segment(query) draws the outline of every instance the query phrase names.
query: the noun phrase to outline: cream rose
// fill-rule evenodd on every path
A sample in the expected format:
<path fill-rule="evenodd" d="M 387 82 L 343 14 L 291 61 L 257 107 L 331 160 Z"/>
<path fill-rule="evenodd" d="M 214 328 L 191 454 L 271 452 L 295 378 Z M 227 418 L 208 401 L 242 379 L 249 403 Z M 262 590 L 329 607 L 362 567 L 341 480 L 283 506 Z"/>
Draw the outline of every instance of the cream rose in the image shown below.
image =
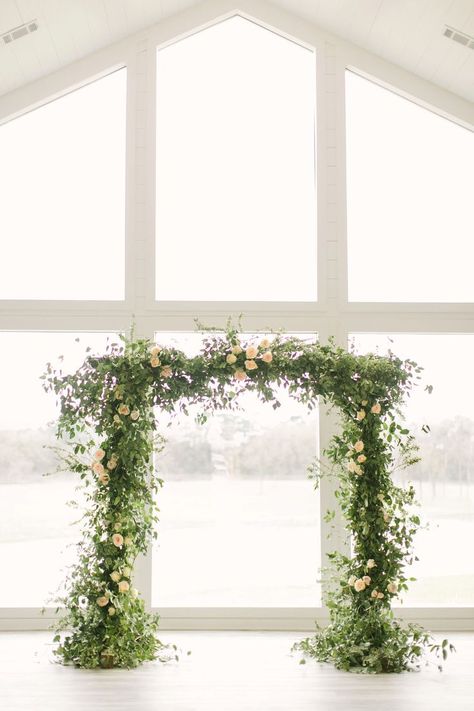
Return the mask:
<path fill-rule="evenodd" d="M 362 579 L 367 587 L 368 586 L 371 584 L 371 577 L 367 575 L 366 575 L 362 577 Z"/>
<path fill-rule="evenodd" d="M 393 582 L 389 582 L 387 586 L 387 592 L 391 593 L 389 594 L 394 594 L 398 592 L 398 587 L 397 583 Z"/>
<path fill-rule="evenodd" d="M 355 461 L 351 459 L 348 463 L 347 465 L 347 469 L 352 473 L 356 473 L 355 472 L 357 468 L 357 465 Z"/>
<path fill-rule="evenodd" d="M 119 400 L 123 399 L 123 392 L 121 387 L 119 385 L 114 392 L 115 396 L 115 399 Z"/>
<path fill-rule="evenodd" d="M 260 342 L 260 347 L 263 349 L 267 349 L 270 347 L 271 343 L 269 339 L 265 338 Z"/>
<path fill-rule="evenodd" d="M 94 457 L 94 459 L 100 462 L 104 457 L 106 453 L 105 452 L 103 449 L 99 449 L 95 452 Z"/>
<path fill-rule="evenodd" d="M 365 455 L 361 454 L 357 457 L 357 462 L 362 463 L 364 463 L 366 460 L 367 459 Z"/>
<path fill-rule="evenodd" d="M 98 476 L 98 480 L 101 484 L 106 485 L 110 482 L 110 477 L 108 473 L 104 471 Z"/>
<path fill-rule="evenodd" d="M 114 530 L 116 531 L 120 531 L 122 527 L 122 524 L 120 522 L 116 522 L 114 525 Z"/>
<path fill-rule="evenodd" d="M 140 414 L 138 410 L 133 410 L 130 415 L 130 417 L 133 421 L 137 421 L 139 418 Z"/>
<path fill-rule="evenodd" d="M 248 376 L 247 375 L 242 369 L 237 369 L 234 374 L 234 378 L 239 381 L 243 381 L 247 379 Z"/>
<path fill-rule="evenodd" d="M 366 417 L 366 413 L 364 409 L 361 409 L 361 410 L 357 412 L 356 419 L 360 421 L 364 419 Z"/>
<path fill-rule="evenodd" d="M 361 404 L 363 407 L 367 406 L 368 402 L 367 400 L 363 400 L 362 402 L 361 400 Z"/>
<path fill-rule="evenodd" d="M 161 375 L 164 379 L 165 378 L 171 377 L 172 373 L 172 370 L 170 366 L 168 365 L 166 366 L 164 366 L 161 370 Z"/>
<path fill-rule="evenodd" d="M 363 441 L 359 440 L 354 445 L 354 447 L 355 451 L 359 453 L 360 451 L 361 453 L 364 448 L 364 444 Z"/>
<path fill-rule="evenodd" d="M 137 588 L 132 588 L 131 590 L 131 594 L 132 598 L 136 599 L 138 596 L 138 592 Z"/>
<path fill-rule="evenodd" d="M 117 460 L 111 458 L 107 464 L 107 469 L 110 471 L 114 470 L 117 466 Z"/>
<path fill-rule="evenodd" d="M 352 575 L 351 575 L 348 580 L 348 585 L 352 587 L 356 581 L 356 576 Z"/>
<path fill-rule="evenodd" d="M 375 599 L 376 597 L 377 599 L 378 593 L 376 589 L 375 588 L 371 593 L 371 597 Z"/>
<path fill-rule="evenodd" d="M 273 355 L 272 355 L 271 351 L 267 351 L 262 355 L 261 360 L 266 363 L 271 363 L 273 359 Z"/>
<path fill-rule="evenodd" d="M 150 360 L 150 364 L 152 368 L 155 368 L 161 365 L 161 362 L 159 358 L 157 357 L 152 357 Z"/>
<path fill-rule="evenodd" d="M 129 415 L 130 411 L 128 406 L 125 404 L 123 404 L 119 406 L 118 411 L 119 415 L 123 415 L 125 416 Z"/>
<path fill-rule="evenodd" d="M 237 360 L 237 357 L 232 353 L 231 353 L 226 356 L 226 361 L 229 365 L 233 365 Z"/>
<path fill-rule="evenodd" d="M 109 616 L 114 616 L 116 613 L 116 609 L 112 606 L 110 606 L 108 610 L 108 611 Z"/>
<path fill-rule="evenodd" d="M 358 592 L 365 590 L 366 586 L 366 585 L 363 579 L 357 579 L 354 584 L 354 589 Z"/>
<path fill-rule="evenodd" d="M 378 592 L 377 597 L 377 599 L 382 599 L 384 598 L 384 594 L 382 592 Z"/>
<path fill-rule="evenodd" d="M 360 465 L 356 465 L 355 472 L 358 476 L 362 475 L 363 471 Z"/>
<path fill-rule="evenodd" d="M 370 569 L 374 568 L 377 565 L 374 559 L 369 559 L 367 562 L 367 568 Z"/>
<path fill-rule="evenodd" d="M 245 366 L 247 370 L 253 370 L 259 368 L 254 360 L 245 360 Z"/>
<path fill-rule="evenodd" d="M 126 566 L 127 567 L 124 567 L 122 572 L 123 576 L 128 577 L 130 577 L 131 571 L 130 567 Z"/>
<path fill-rule="evenodd" d="M 258 349 L 254 346 L 250 345 L 252 346 L 248 346 L 245 352 L 247 359 L 254 359 L 257 355 L 258 353 Z"/>
<path fill-rule="evenodd" d="M 161 351 L 162 350 L 160 346 L 156 345 L 150 349 L 150 355 L 153 357 L 157 357 L 158 355 Z"/>
<path fill-rule="evenodd" d="M 121 575 L 118 571 L 114 571 L 110 574 L 110 578 L 115 582 L 118 583 L 121 579 Z"/>
<path fill-rule="evenodd" d="M 115 533 L 112 537 L 112 541 L 113 543 L 116 547 L 120 547 L 124 544 L 124 540 L 123 536 L 119 533 Z"/>
<path fill-rule="evenodd" d="M 113 419 L 115 424 L 117 425 L 121 425 L 121 420 L 119 416 L 118 415 L 114 415 Z"/>
<path fill-rule="evenodd" d="M 241 353 L 242 353 L 242 349 L 240 345 L 234 345 L 231 350 L 232 350 L 232 354 L 237 356 L 238 355 Z"/>
<path fill-rule="evenodd" d="M 389 523 L 391 520 L 391 515 L 389 512 L 385 511 L 383 515 L 384 521 L 385 523 Z"/>
<path fill-rule="evenodd" d="M 99 607 L 105 607 L 109 602 L 109 598 L 106 596 L 102 596 L 97 599 L 97 603 Z"/>
<path fill-rule="evenodd" d="M 381 406 L 380 403 L 375 403 L 371 408 L 371 413 L 376 414 L 380 414 L 381 410 Z"/>
<path fill-rule="evenodd" d="M 92 464 L 92 469 L 95 474 L 99 475 L 103 474 L 105 470 L 104 467 L 101 462 L 94 462 L 93 466 Z"/>
<path fill-rule="evenodd" d="M 124 544 L 127 546 L 129 546 L 133 544 L 133 541 L 131 537 L 127 536 L 124 540 Z"/>
<path fill-rule="evenodd" d="M 129 582 L 125 580 L 121 580 L 118 584 L 118 588 L 119 592 L 123 593 L 129 591 L 130 587 Z"/>

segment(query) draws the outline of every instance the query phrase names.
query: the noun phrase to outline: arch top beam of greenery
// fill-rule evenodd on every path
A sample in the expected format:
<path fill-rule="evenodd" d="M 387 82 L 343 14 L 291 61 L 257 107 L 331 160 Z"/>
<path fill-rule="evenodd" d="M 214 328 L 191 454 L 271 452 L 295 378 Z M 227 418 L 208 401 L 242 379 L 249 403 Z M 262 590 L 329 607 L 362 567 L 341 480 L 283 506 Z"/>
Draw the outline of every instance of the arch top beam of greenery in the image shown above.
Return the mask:
<path fill-rule="evenodd" d="M 236 407 L 240 393 L 251 390 L 262 400 L 278 407 L 278 388 L 284 385 L 292 396 L 312 409 L 320 399 L 339 408 L 341 429 L 326 452 L 339 483 L 337 495 L 352 541 L 353 553 L 351 558 L 336 552 L 330 555 L 328 604 L 331 620 L 329 626 L 298 646 L 306 653 L 345 669 L 355 668 L 367 671 L 402 671 L 418 661 L 428 645 L 434 649 L 430 635 L 412 624 L 404 628 L 393 618 L 390 601 L 408 587 L 405 566 L 411 557 L 413 537 L 420 520 L 411 512 L 414 490 L 395 487 L 391 477 L 393 467 L 408 464 L 413 459 L 414 441 L 396 413 L 419 376 L 420 368 L 410 360 L 373 355 L 359 356 L 334 346 L 311 343 L 277 334 L 268 339 L 246 339 L 231 325 L 224 333 L 207 331 L 200 354 L 191 358 L 178 350 L 138 339 L 110 345 L 103 356 L 89 356 L 75 374 L 64 375 L 49 364 L 44 378 L 46 390 L 56 392 L 61 406 L 57 435 L 67 441 L 66 464 L 84 480 L 88 507 L 83 519 L 83 537 L 78 546 L 78 559 L 67 580 L 60 601 L 67 609 L 58 629 L 56 653 L 61 660 L 84 667 L 111 666 L 133 667 L 145 660 L 168 657 L 171 652 L 156 639 L 158 617 L 147 613 L 133 582 L 133 566 L 138 553 L 147 551 L 156 523 L 155 493 L 162 484 L 153 466 L 153 448 L 160 422 L 154 408 L 170 412 L 187 409 L 190 404 L 201 404 L 203 412 Z M 318 483 L 322 471 L 314 465 L 313 475 Z"/>

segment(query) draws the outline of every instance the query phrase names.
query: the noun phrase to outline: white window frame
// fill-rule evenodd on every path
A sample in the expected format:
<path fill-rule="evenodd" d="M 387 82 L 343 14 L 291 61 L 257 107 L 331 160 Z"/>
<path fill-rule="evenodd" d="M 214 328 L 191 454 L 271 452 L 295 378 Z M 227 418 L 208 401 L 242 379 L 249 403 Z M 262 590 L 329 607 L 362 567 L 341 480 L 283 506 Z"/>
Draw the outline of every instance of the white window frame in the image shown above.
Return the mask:
<path fill-rule="evenodd" d="M 474 333 L 474 304 L 368 303 L 347 302 L 346 180 L 345 167 L 345 73 L 346 67 L 473 131 L 474 113 L 471 103 L 338 38 L 293 15 L 259 0 L 209 0 L 0 98 L 0 125 L 117 69 L 127 66 L 126 195 L 126 269 L 125 300 L 121 302 L 78 301 L 0 301 L 0 330 L 24 331 L 128 331 L 133 319 L 137 335 L 151 338 L 156 331 L 193 331 L 195 318 L 213 325 L 224 325 L 228 317 L 244 313 L 247 332 L 281 327 L 290 332 L 317 332 L 322 343 L 332 336 L 338 344 L 346 348 L 348 333 Z M 316 51 L 317 128 L 318 299 L 317 303 L 281 302 L 156 302 L 154 273 L 155 111 L 156 49 L 237 14 Z M 170 608 L 159 609 L 162 629 L 277 629 L 312 630 L 315 620 L 323 622 L 328 618 L 325 608 Z M 402 608 L 400 617 L 420 621 L 434 629 L 474 629 L 474 607 Z M 38 608 L 1 608 L 0 629 L 40 629 L 49 626 L 55 610 L 47 609 L 43 616 Z M 137 583 L 148 606 L 151 602 L 151 553 L 137 562 Z M 335 521 L 335 534 L 328 542 L 326 523 L 321 522 L 321 561 L 330 549 L 344 546 L 343 522 L 338 515 Z M 337 428 L 336 418 L 321 407 L 320 442 L 323 449 Z M 334 489 L 329 482 L 323 481 L 320 494 L 321 512 L 335 507 Z"/>

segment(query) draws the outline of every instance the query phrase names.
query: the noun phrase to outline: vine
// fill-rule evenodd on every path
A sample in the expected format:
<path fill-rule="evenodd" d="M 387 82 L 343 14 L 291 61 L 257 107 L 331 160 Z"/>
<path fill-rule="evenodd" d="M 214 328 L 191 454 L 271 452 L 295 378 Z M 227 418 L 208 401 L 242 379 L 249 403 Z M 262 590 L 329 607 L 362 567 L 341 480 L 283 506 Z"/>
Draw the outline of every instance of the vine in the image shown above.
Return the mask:
<path fill-rule="evenodd" d="M 428 649 L 446 657 L 447 641 L 437 646 L 429 634 L 415 625 L 402 626 L 393 616 L 391 601 L 408 587 L 405 569 L 412 556 L 413 537 L 420 523 L 413 511 L 414 489 L 402 489 L 394 485 L 391 474 L 397 462 L 407 465 L 413 460 L 414 440 L 398 415 L 399 407 L 421 372 L 414 362 L 395 357 L 357 356 L 333 345 L 315 344 L 277 334 L 270 339 L 243 341 L 239 330 L 229 325 L 225 333 L 207 332 L 200 354 L 190 359 L 178 349 L 162 347 L 145 340 L 123 340 L 122 344 L 110 344 L 103 356 L 88 356 L 78 371 L 68 376 L 48 365 L 43 386 L 57 395 L 61 406 L 56 435 L 67 443 L 66 465 L 83 479 L 87 503 L 77 561 L 70 572 L 58 603 L 66 608 L 55 637 L 59 661 L 85 667 L 132 667 L 151 659 L 167 660 L 177 652 L 157 640 L 158 617 L 147 612 L 133 581 L 133 569 L 137 554 L 146 552 L 157 525 L 156 491 L 164 484 L 153 468 L 153 449 L 161 443 L 155 411 L 186 412 L 190 404 L 201 404 L 201 422 L 211 410 L 237 408 L 240 393 L 253 389 L 261 400 L 278 408 L 278 388 L 285 385 L 290 395 L 312 410 L 320 399 L 337 407 L 341 415 L 341 429 L 327 453 L 340 482 L 337 494 L 353 543 L 352 556 L 331 553 L 328 577 L 333 581 L 326 599 L 331 619 L 329 626 L 296 646 L 304 653 L 342 668 L 376 672 L 398 672 L 416 665 Z M 322 473 L 313 468 L 313 475 L 317 484 Z"/>

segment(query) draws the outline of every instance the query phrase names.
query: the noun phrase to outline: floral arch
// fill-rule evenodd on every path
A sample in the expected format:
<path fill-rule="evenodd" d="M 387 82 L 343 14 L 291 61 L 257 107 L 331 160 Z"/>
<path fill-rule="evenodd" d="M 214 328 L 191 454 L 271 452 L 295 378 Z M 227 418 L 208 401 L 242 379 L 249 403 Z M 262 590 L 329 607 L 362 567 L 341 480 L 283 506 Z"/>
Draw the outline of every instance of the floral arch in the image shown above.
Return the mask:
<path fill-rule="evenodd" d="M 153 466 L 153 450 L 158 436 L 154 409 L 185 412 L 190 404 L 201 404 L 203 419 L 208 411 L 236 407 L 241 393 L 253 389 L 261 400 L 278 407 L 277 387 L 285 386 L 291 396 L 312 409 L 320 399 L 338 408 L 342 427 L 326 452 L 339 483 L 337 495 L 352 543 L 351 558 L 334 551 L 329 557 L 326 600 L 330 613 L 330 626 L 295 646 L 320 661 L 331 661 L 339 668 L 378 672 L 398 672 L 417 664 L 427 649 L 446 655 L 446 640 L 440 648 L 427 632 L 415 625 L 402 626 L 394 617 L 390 601 L 408 587 L 405 569 L 412 554 L 413 537 L 420 523 L 413 511 L 414 489 L 396 487 L 390 476 L 394 466 L 406 466 L 415 461 L 416 447 L 399 414 L 399 405 L 416 382 L 420 369 L 413 361 L 374 355 L 357 356 L 333 345 L 310 344 L 278 334 L 269 339 L 245 341 L 239 331 L 231 326 L 224 332 L 207 331 L 201 353 L 191 359 L 180 351 L 137 339 L 110 345 L 103 356 L 89 356 L 75 374 L 65 375 L 48 365 L 44 388 L 57 394 L 61 407 L 56 434 L 68 443 L 64 457 L 69 469 L 79 473 L 84 482 L 87 504 L 77 562 L 70 572 L 58 602 L 67 608 L 58 626 L 56 654 L 61 661 L 88 668 L 103 666 L 134 667 L 146 660 L 171 658 L 176 652 L 157 640 L 158 617 L 147 612 L 137 590 L 133 586 L 133 566 L 138 554 L 146 552 L 157 520 L 154 495 L 162 483 Z M 317 464 L 311 470 L 317 484 L 322 474 Z"/>

